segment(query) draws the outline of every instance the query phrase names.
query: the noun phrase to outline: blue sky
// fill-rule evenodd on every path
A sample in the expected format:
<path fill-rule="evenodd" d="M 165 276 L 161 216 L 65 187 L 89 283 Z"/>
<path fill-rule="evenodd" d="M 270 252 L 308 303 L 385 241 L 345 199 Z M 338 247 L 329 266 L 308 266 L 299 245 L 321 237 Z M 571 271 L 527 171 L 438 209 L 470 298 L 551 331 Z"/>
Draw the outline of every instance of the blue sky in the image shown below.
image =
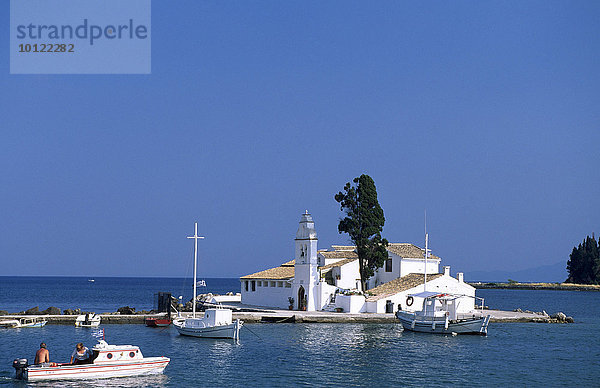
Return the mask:
<path fill-rule="evenodd" d="M 387 221 L 383 233 L 390 241 L 423 244 L 423 213 L 426 208 L 432 249 L 452 270 L 473 271 L 523 269 L 566 261 L 573 246 L 593 232 L 599 235 L 600 153 L 600 3 L 591 1 L 466 2 L 218 1 L 152 1 L 152 75 L 9 75 L 9 28 L 0 28 L 0 51 L 5 53 L 0 64 L 0 160 L 4 168 L 0 178 L 0 263 L 2 275 L 155 276 L 190 276 L 193 226 L 195 220 L 206 239 L 200 242 L 201 275 L 208 277 L 237 277 L 293 259 L 293 240 L 301 212 L 308 208 L 315 219 L 320 249 L 349 241 L 336 231 L 341 212 L 333 197 L 347 181 L 365 172 L 374 178 Z M 0 22 L 9 26 L 8 1 L 0 7 Z"/>

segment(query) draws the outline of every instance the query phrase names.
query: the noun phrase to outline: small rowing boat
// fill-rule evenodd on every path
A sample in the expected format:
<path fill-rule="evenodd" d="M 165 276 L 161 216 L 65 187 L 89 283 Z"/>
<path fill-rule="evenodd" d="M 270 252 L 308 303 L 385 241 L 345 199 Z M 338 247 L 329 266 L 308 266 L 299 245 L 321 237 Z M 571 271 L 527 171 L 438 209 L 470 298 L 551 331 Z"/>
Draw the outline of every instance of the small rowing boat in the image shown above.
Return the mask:
<path fill-rule="evenodd" d="M 146 318 L 145 321 L 145 325 L 149 327 L 165 327 L 169 326 L 172 322 L 171 319 L 167 318 L 158 318 L 152 317 L 150 318 Z"/>

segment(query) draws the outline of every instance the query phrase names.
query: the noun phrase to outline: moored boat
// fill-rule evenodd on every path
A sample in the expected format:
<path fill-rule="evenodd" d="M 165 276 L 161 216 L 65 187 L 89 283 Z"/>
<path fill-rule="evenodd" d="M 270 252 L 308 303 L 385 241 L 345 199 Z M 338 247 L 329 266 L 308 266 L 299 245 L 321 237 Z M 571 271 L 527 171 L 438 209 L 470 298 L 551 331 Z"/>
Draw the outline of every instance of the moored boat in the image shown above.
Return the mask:
<path fill-rule="evenodd" d="M 197 223 L 195 223 L 195 235 L 187 238 L 194 239 L 195 243 L 194 258 L 194 279 L 192 311 L 192 317 L 183 319 L 177 319 L 172 323 L 180 335 L 209 338 L 224 338 L 239 339 L 239 331 L 243 323 L 240 319 L 232 321 L 232 310 L 221 308 L 214 308 L 206 309 L 202 318 L 196 318 L 197 276 L 197 262 L 198 240 L 205 238 L 198 235 Z"/>
<path fill-rule="evenodd" d="M 183 320 L 174 321 L 173 325 L 181 335 L 208 338 L 224 338 L 239 339 L 239 331 L 243 323 L 238 319 L 232 321 L 232 310 L 222 308 L 220 309 L 206 309 L 203 318 L 187 318 Z"/>
<path fill-rule="evenodd" d="M 405 330 L 428 333 L 441 334 L 468 334 L 487 335 L 487 329 L 489 322 L 490 316 L 473 312 L 472 314 L 460 314 L 456 312 L 456 301 L 466 296 L 462 295 L 442 294 L 435 292 L 429 292 L 425 291 L 410 296 L 416 298 L 423 298 L 423 310 L 413 312 L 405 311 L 397 311 L 396 316 L 400 321 Z"/>
<path fill-rule="evenodd" d="M 47 324 L 47 320 L 43 318 L 39 317 L 24 317 L 24 318 L 4 320 L 0 322 L 0 327 L 9 328 L 19 328 L 38 327 L 42 327 Z"/>
<path fill-rule="evenodd" d="M 429 256 L 428 239 L 427 231 L 425 235 L 424 266 L 424 277 L 423 292 L 409 295 L 410 299 L 419 298 L 423 300 L 422 309 L 419 311 L 404 311 L 400 310 L 396 312 L 396 318 L 400 320 L 404 330 L 427 333 L 442 334 L 470 334 L 487 335 L 487 329 L 489 322 L 491 316 L 483 314 L 483 299 L 473 296 L 427 291 L 427 260 Z M 472 311 L 468 314 L 458 312 L 458 304 L 465 298 L 473 298 L 481 300 L 481 313 Z"/>
<path fill-rule="evenodd" d="M 101 339 L 92 349 L 93 353 L 92 362 L 88 364 L 46 363 L 29 365 L 27 359 L 16 359 L 13 363 L 16 373 L 16 378 L 30 381 L 47 380 L 80 379 L 93 379 L 119 377 L 158 374 L 162 373 L 171 360 L 167 357 L 144 357 L 141 351 L 137 346 L 129 345 L 110 345 Z"/>
<path fill-rule="evenodd" d="M 14 328 L 18 326 L 19 324 L 19 320 L 13 319 L 7 319 L 0 321 L 0 328 Z"/>
<path fill-rule="evenodd" d="M 80 315 L 76 318 L 75 325 L 77 327 L 97 327 L 100 325 L 101 321 L 101 316 L 97 314 L 93 313 L 87 313 L 89 314 Z"/>
<path fill-rule="evenodd" d="M 145 319 L 145 325 L 149 327 L 165 327 L 169 326 L 172 322 L 173 321 L 169 318 L 161 318 L 151 317 Z"/>

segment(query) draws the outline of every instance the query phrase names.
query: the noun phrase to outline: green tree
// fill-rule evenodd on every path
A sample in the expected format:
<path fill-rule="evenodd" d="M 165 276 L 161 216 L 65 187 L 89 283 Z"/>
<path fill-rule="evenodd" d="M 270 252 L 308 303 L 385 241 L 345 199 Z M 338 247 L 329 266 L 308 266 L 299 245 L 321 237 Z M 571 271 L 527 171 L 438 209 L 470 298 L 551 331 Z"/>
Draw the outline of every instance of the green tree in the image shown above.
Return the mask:
<path fill-rule="evenodd" d="M 362 290 L 366 292 L 366 283 L 369 278 L 374 275 L 374 270 L 382 267 L 388 257 L 387 250 L 388 241 L 380 236 L 385 222 L 384 213 L 378 202 L 375 184 L 370 176 L 364 174 L 353 180 L 354 185 L 349 182 L 345 185 L 343 191 L 335 195 L 335 200 L 340 204 L 340 208 L 347 216 L 339 221 L 338 229 L 339 233 L 347 233 L 355 245 L 358 257 L 361 280 Z"/>
<path fill-rule="evenodd" d="M 569 276 L 566 281 L 567 283 L 590 284 L 600 284 L 600 249 L 598 243 L 593 236 L 591 237 L 587 236 L 586 238 L 578 247 L 574 247 L 567 263 L 567 269 Z"/>

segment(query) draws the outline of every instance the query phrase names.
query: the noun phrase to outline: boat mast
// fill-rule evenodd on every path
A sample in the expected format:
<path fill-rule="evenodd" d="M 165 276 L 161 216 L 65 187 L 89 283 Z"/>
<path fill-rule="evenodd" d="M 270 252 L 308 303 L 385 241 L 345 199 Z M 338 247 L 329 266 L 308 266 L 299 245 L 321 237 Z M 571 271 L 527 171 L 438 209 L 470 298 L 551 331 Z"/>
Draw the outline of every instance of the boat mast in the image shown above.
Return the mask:
<path fill-rule="evenodd" d="M 428 237 L 426 223 L 426 210 L 425 213 L 425 244 L 424 261 L 425 265 L 424 272 L 424 292 L 426 291 L 427 275 L 427 267 L 428 247 Z M 426 316 L 427 313 L 427 298 L 426 300 L 425 298 L 424 303 L 423 311 Z"/>
<path fill-rule="evenodd" d="M 427 275 L 427 266 L 428 248 L 428 235 L 426 232 L 425 239 L 425 259 L 424 278 L 424 291 L 426 291 Z"/>
<path fill-rule="evenodd" d="M 194 256 L 194 274 L 193 297 L 193 318 L 195 318 L 196 310 L 196 297 L 197 287 L 196 283 L 197 273 L 197 262 L 198 240 L 200 239 L 204 239 L 204 237 L 198 236 L 197 225 L 197 221 L 195 224 L 195 232 L 194 236 L 189 236 L 186 238 L 190 239 L 194 239 L 195 243 Z"/>
<path fill-rule="evenodd" d="M 425 249 L 424 256 L 425 262 L 424 260 L 425 265 L 424 272 L 424 291 L 426 291 L 427 273 L 427 267 L 428 247 L 428 237 L 426 223 L 426 210 L 425 213 Z"/>

